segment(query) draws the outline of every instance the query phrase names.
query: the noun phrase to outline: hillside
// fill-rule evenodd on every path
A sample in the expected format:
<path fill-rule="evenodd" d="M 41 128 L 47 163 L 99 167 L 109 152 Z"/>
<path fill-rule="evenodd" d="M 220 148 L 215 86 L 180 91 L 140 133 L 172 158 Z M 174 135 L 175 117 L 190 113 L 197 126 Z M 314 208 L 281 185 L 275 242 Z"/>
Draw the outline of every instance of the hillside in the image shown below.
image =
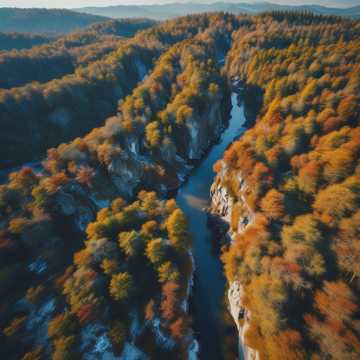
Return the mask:
<path fill-rule="evenodd" d="M 294 6 L 273 4 L 265 2 L 257 3 L 245 3 L 247 2 L 234 3 L 226 2 L 217 2 L 209 4 L 205 3 L 197 3 L 189 2 L 179 3 L 175 2 L 170 4 L 158 5 L 124 5 L 104 7 L 86 7 L 72 10 L 95 15 L 104 16 L 113 18 L 134 17 L 143 17 L 161 20 L 167 19 L 188 14 L 211 12 L 218 11 L 229 12 L 235 14 L 247 13 L 248 14 L 255 14 L 267 11 L 296 11 L 305 12 L 309 11 L 318 14 L 342 16 L 360 18 L 360 7 L 356 6 L 351 8 L 333 8 L 315 5 Z"/>
<path fill-rule="evenodd" d="M 255 15 L 216 12 L 184 16 L 155 24 L 146 20 L 104 22 L 28 50 L 0 52 L 4 70 L 0 80 L 10 88 L 0 90 L 0 165 L 21 166 L 0 171 L 0 357 L 5 359 L 106 360 L 195 360 L 256 360 L 356 360 L 360 353 L 360 20 L 304 12 L 270 11 Z M 43 68 L 43 82 L 34 81 Z M 129 30 L 131 37 L 118 36 Z M 14 81 L 25 82 L 13 88 Z"/>
<path fill-rule="evenodd" d="M 58 34 L 66 34 L 73 31 L 84 28 L 95 23 L 105 21 L 106 17 L 75 12 L 63 9 L 56 10 L 40 9 L 0 8 L 0 32 L 16 32 Z"/>
<path fill-rule="evenodd" d="M 102 123 L 103 119 L 116 111 L 117 101 L 128 94 L 132 89 L 145 75 L 152 65 L 153 61 L 166 44 L 166 40 L 162 43 L 152 44 L 152 30 L 145 35 L 126 40 L 122 35 L 133 35 L 137 30 L 152 26 L 154 22 L 145 20 L 117 20 L 98 24 L 88 29 L 73 33 L 61 38 L 50 44 L 36 47 L 29 50 L 4 52 L 0 53 L 0 88 L 0 124 L 6 131 L 1 134 L 2 144 L 1 159 L 2 167 L 14 165 L 37 157 L 45 152 L 47 148 L 86 133 L 90 129 Z M 146 37 L 145 45 L 138 41 Z M 85 104 L 79 108 L 72 104 Z M 32 151 L 25 151 L 29 146 Z"/>
<path fill-rule="evenodd" d="M 137 32 L 153 26 L 155 22 L 151 20 L 137 19 L 121 19 L 117 20 L 110 20 L 93 25 L 86 28 L 55 39 L 50 44 L 34 47 L 29 50 L 4 52 L 0 53 L 0 88 L 7 89 L 22 86 L 31 82 L 35 82 L 43 83 L 63 76 L 72 73 L 79 67 L 85 67 L 90 63 L 100 59 L 112 51 L 119 45 L 121 38 L 132 37 Z M 7 42 L 9 46 L 12 41 L 16 43 L 20 34 L 6 34 L 0 35 Z M 22 36 L 28 37 L 31 35 L 27 34 Z"/>
<path fill-rule="evenodd" d="M 42 45 L 50 42 L 54 40 L 54 37 L 50 37 L 45 35 L 35 34 L 21 33 L 13 32 L 11 33 L 0 33 L 0 51 L 16 50 L 27 49 L 31 48 L 34 46 Z"/>
<path fill-rule="evenodd" d="M 359 23 L 326 24 L 322 21 L 306 26 L 301 25 L 308 15 L 287 15 L 276 13 L 274 19 L 286 19 L 296 27 L 272 24 L 270 31 L 268 26 L 259 25 L 248 33 L 242 29 L 234 34 L 234 45 L 228 54 L 227 70 L 229 75 L 242 83 L 251 95 L 245 96 L 250 106 L 258 93 L 263 94 L 257 123 L 226 151 L 223 159 L 213 167 L 219 173 L 212 188 L 214 212 L 222 217 L 228 225 L 231 242 L 227 242 L 222 256 L 229 285 L 228 296 L 232 314 L 237 325 L 245 355 L 267 359 L 304 359 L 311 358 L 356 359 L 360 354 L 360 340 L 358 322 L 359 300 L 359 227 L 360 183 L 359 72 L 360 60 Z"/>
<path fill-rule="evenodd" d="M 28 357 L 46 353 L 58 359 L 64 351 L 76 359 L 79 354 L 96 354 L 99 346 L 113 357 L 132 351 L 155 359 L 187 358 L 193 341 L 187 302 L 191 285 L 192 263 L 190 250 L 191 240 L 187 231 L 186 219 L 173 200 L 159 200 L 156 194 L 140 189 L 165 191 L 180 186 L 182 173 L 188 169 L 186 163 L 192 159 L 199 159 L 209 146 L 209 140 L 214 141 L 219 137 L 225 114 L 227 85 L 215 59 L 223 56 L 230 46 L 228 33 L 239 26 L 238 18 L 222 15 L 205 15 L 177 19 L 144 32 L 133 39 L 133 47 L 123 49 L 123 53 L 135 48 L 144 59 L 156 54 L 158 60 L 154 66 L 149 65 L 149 75 L 119 104 L 118 113 L 106 120 L 106 124 L 71 142 L 49 150 L 44 163 L 44 173 L 36 174 L 28 167 L 10 176 L 9 183 L 0 187 L 0 211 L 2 217 L 0 287 L 3 299 L 0 324 L 3 354 L 21 358 L 26 352 Z M 24 295 L 25 309 L 13 304 Z M 201 126 L 199 134 L 195 139 L 190 127 Z M 107 71 L 118 72 L 119 58 Z M 15 288 L 12 284 L 13 278 L 23 279 Z M 24 256 L 19 257 L 18 248 L 27 248 Z M 136 62 L 129 53 L 130 64 Z M 33 320 L 43 315 L 42 322 Z"/>

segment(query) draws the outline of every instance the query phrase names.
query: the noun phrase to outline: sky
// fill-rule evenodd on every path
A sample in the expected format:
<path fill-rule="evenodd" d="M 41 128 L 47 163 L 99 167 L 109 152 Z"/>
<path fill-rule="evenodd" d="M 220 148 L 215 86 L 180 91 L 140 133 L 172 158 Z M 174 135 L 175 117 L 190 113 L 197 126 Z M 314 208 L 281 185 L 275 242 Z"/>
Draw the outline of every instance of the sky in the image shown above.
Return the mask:
<path fill-rule="evenodd" d="M 0 7 L 20 7 L 29 8 L 34 7 L 57 8 L 77 8 L 85 6 L 104 6 L 126 4 L 145 4 L 177 2 L 187 2 L 180 0 L 0 0 Z M 331 6 L 342 5 L 348 5 L 347 1 L 353 5 L 356 0 L 266 0 L 269 2 L 283 4 L 292 4 L 296 5 L 303 4 L 318 4 Z M 240 0 L 236 1 L 232 0 L 219 0 L 217 1 L 247 2 L 254 2 L 254 0 Z M 206 2 L 208 3 L 215 2 L 215 0 L 201 0 L 193 2 Z"/>
<path fill-rule="evenodd" d="M 152 4 L 160 1 L 155 0 L 95 0 L 0 0 L 0 6 L 13 7 L 22 7 L 26 8 L 35 7 L 58 8 L 75 8 L 87 6 L 104 6 L 124 4 Z"/>

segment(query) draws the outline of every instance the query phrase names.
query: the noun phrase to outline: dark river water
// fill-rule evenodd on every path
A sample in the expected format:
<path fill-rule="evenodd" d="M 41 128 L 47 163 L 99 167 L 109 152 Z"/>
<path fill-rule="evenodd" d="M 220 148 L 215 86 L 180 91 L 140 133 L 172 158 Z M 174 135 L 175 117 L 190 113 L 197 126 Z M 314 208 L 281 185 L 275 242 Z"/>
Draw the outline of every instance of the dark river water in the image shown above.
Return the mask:
<path fill-rule="evenodd" d="M 245 122 L 244 108 L 242 103 L 238 104 L 237 94 L 233 93 L 231 115 L 228 128 L 224 131 L 218 144 L 213 146 L 206 157 L 191 174 L 186 182 L 178 191 L 176 201 L 187 217 L 191 234 L 193 238 L 193 254 L 195 262 L 195 277 L 192 298 L 191 314 L 193 318 L 193 326 L 195 333 L 195 337 L 200 347 L 200 360 L 220 360 L 224 358 L 223 347 L 225 340 L 225 332 L 223 318 L 224 311 L 223 303 L 226 281 L 223 274 L 223 269 L 218 254 L 213 250 L 212 241 L 212 233 L 207 223 L 207 215 L 203 208 L 209 205 L 210 197 L 210 188 L 215 176 L 212 167 L 217 160 L 223 157 L 223 153 L 231 142 L 246 130 L 242 126 Z"/>

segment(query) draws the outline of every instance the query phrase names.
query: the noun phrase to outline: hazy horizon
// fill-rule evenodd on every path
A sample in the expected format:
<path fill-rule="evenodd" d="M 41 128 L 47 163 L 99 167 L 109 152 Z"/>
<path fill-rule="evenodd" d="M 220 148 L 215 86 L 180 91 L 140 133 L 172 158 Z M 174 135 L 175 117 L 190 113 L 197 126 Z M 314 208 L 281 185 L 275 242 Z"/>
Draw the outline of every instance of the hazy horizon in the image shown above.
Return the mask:
<path fill-rule="evenodd" d="M 191 2 L 187 0 L 135 0 L 131 1 L 127 0 L 51 0 L 2 0 L 0 7 L 40 8 L 76 8 L 92 6 L 132 5 L 148 5 L 155 4 L 178 3 Z M 271 0 L 267 1 L 255 0 L 198 0 L 191 3 L 206 3 L 223 2 L 246 3 L 267 2 L 284 5 L 307 5 L 314 4 L 332 7 L 347 7 L 356 5 L 357 1 L 355 0 L 291 0 Z M 359 1 L 360 6 L 360 0 Z"/>

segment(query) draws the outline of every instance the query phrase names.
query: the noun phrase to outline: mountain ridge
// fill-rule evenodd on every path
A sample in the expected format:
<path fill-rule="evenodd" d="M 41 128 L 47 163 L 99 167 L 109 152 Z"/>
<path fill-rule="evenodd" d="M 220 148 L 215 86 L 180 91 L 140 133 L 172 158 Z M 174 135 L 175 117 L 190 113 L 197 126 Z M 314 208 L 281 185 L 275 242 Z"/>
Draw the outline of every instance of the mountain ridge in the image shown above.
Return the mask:
<path fill-rule="evenodd" d="M 65 9 L 35 9 L 8 8 L 0 8 L 0 32 L 16 32 L 65 34 L 77 30 L 84 28 L 93 24 L 108 20 L 108 18 L 95 15 L 81 13 Z"/>
<path fill-rule="evenodd" d="M 152 5 L 119 5 L 99 7 L 91 7 L 75 8 L 71 10 L 94 15 L 112 17 L 112 18 L 123 17 L 147 17 L 158 20 L 163 20 L 188 14 L 221 11 L 237 14 L 242 13 L 255 14 L 266 11 L 310 11 L 317 14 L 343 16 L 355 18 L 360 18 L 360 5 L 347 8 L 326 7 L 319 5 L 284 5 L 267 2 L 259 2 L 253 3 L 245 2 L 237 3 L 229 1 L 221 1 L 217 2 L 209 3 L 198 2 L 194 3 L 186 2 L 180 2 L 156 4 Z"/>

